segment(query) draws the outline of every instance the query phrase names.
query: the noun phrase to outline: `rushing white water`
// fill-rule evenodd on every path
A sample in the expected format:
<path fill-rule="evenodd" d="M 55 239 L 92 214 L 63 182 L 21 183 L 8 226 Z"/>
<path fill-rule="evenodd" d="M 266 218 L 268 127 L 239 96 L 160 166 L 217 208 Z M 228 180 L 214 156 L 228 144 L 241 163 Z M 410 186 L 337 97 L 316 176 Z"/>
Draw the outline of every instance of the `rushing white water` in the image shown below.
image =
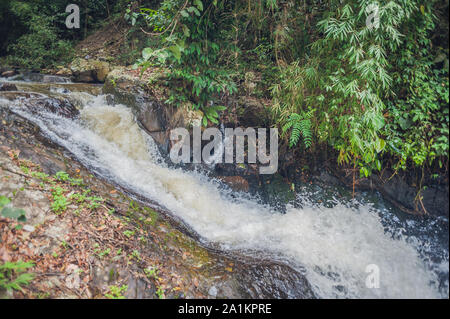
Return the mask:
<path fill-rule="evenodd" d="M 219 244 L 224 249 L 257 250 L 282 257 L 295 267 L 301 267 L 317 295 L 326 298 L 437 298 L 448 297 L 448 255 L 437 264 L 421 259 L 417 248 L 425 244 L 419 240 L 415 242 L 401 235 L 395 236 L 386 231 L 378 211 L 369 205 L 358 205 L 358 209 L 349 205 L 339 204 L 332 208 L 321 207 L 316 205 L 306 205 L 302 208 L 289 207 L 284 215 L 251 199 L 229 194 L 220 187 L 218 182 L 210 180 L 200 173 L 171 168 L 163 164 L 154 142 L 138 127 L 129 108 L 120 105 L 108 106 L 102 96 L 92 99 L 83 109 L 79 120 L 74 121 L 43 112 L 39 117 L 29 114 L 19 106 L 13 107 L 14 111 L 38 124 L 48 137 L 65 147 L 90 168 L 126 187 L 158 202 L 189 225 L 207 241 Z M 379 266 L 380 288 L 366 288 L 366 267 L 372 264 Z M 446 273 L 446 288 L 439 290 L 437 274 L 431 268 L 438 268 Z M 11 102 L 2 102 L 10 106 Z"/>

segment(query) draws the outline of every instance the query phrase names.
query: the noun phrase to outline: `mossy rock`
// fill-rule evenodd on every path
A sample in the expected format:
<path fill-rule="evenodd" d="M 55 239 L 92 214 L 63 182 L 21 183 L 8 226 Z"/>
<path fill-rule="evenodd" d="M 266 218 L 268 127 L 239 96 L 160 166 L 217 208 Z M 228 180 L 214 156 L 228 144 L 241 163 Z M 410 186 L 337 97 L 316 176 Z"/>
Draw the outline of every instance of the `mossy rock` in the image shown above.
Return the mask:
<path fill-rule="evenodd" d="M 105 82 L 107 76 L 110 71 L 110 66 L 108 62 L 96 60 L 88 60 L 81 58 L 75 58 L 70 65 L 70 70 L 72 73 L 76 82 Z"/>

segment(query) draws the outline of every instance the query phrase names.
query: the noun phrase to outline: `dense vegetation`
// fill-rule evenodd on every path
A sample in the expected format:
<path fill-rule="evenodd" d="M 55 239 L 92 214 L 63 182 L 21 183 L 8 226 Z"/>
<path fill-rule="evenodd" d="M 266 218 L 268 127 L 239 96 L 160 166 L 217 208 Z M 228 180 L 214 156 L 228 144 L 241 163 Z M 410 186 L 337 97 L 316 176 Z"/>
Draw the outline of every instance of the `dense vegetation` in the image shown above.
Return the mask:
<path fill-rule="evenodd" d="M 145 48 L 140 64 L 146 67 L 156 64 L 164 65 L 170 68 L 169 77 L 184 84 L 176 84 L 171 99 L 178 101 L 191 100 L 196 108 L 202 108 L 214 123 L 217 112 L 213 105 L 220 104 L 220 98 L 236 91 L 236 79 L 244 77 L 247 70 L 257 70 L 262 73 L 266 86 L 270 88 L 274 125 L 279 125 L 289 141 L 289 147 L 316 148 L 327 145 L 338 151 L 338 160 L 359 168 L 362 175 L 368 176 L 374 170 L 380 170 L 386 157 L 394 161 L 391 165 L 405 169 L 408 164 L 423 167 L 437 164 L 441 167 L 448 165 L 448 22 L 446 1 L 432 1 L 425 3 L 413 0 L 379 2 L 379 24 L 372 28 L 366 23 L 374 1 L 363 0 L 322 2 L 318 1 L 234 1 L 166 0 L 157 8 L 142 8 L 137 12 L 127 14 L 135 25 L 140 20 L 144 31 L 150 36 L 158 36 L 162 38 L 159 48 Z"/>
<path fill-rule="evenodd" d="M 250 73 L 261 75 L 253 95 L 270 99 L 273 125 L 280 127 L 288 147 L 314 152 L 325 150 L 335 155 L 339 163 L 345 163 L 359 169 L 361 175 L 366 176 L 386 166 L 403 169 L 414 167 L 448 171 L 449 99 L 448 68 L 448 0 L 399 0 L 374 2 L 370 0 L 323 1 L 319 0 L 236 0 L 222 1 L 212 0 L 112 1 L 80 1 L 81 7 L 85 8 L 83 28 L 87 29 L 88 23 L 97 25 L 111 16 L 120 17 L 129 23 L 131 33 L 138 33 L 148 39 L 141 42 L 142 56 L 135 64 L 143 69 L 164 65 L 172 92 L 167 103 L 191 104 L 205 113 L 203 124 L 218 123 L 219 113 L 226 108 L 226 97 L 238 94 Z M 2 34 L 2 54 L 10 53 L 9 63 L 37 67 L 46 66 L 66 56 L 72 42 L 86 36 L 86 32 L 75 33 L 62 27 L 65 6 L 69 1 L 53 1 L 51 5 L 39 0 L 25 2 L 10 0 L 1 4 L 0 28 L 11 22 L 17 26 L 10 34 Z M 379 21 L 370 16 L 378 10 Z"/>
<path fill-rule="evenodd" d="M 128 1 L 113 0 L 103 1 L 79 0 L 80 1 L 58 0 L 49 1 L 45 0 L 1 0 L 0 5 L 0 56 L 8 56 L 7 61 L 8 65 L 32 69 L 37 69 L 54 66 L 56 62 L 69 62 L 73 55 L 73 47 L 75 43 L 88 35 L 88 30 L 94 30 L 100 26 L 109 18 L 120 13 L 122 8 Z M 67 5 L 72 3 L 79 4 L 81 13 L 82 23 L 82 29 L 68 29 L 65 24 L 67 15 L 66 10 Z"/>

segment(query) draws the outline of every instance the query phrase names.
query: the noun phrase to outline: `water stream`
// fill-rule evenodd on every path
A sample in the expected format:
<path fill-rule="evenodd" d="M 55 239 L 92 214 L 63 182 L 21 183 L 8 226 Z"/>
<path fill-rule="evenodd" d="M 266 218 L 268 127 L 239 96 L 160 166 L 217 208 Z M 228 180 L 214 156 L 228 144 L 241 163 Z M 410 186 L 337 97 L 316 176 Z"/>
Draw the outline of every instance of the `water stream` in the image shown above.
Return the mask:
<path fill-rule="evenodd" d="M 316 295 L 323 298 L 448 298 L 448 220 L 431 217 L 425 220 L 420 218 L 400 216 L 387 206 L 377 204 L 368 196 L 355 200 L 334 200 L 332 205 L 324 205 L 315 201 L 316 195 L 310 188 L 298 193 L 296 201 L 287 207 L 284 214 L 274 208 L 263 204 L 255 197 L 240 193 L 233 192 L 219 182 L 198 171 L 187 171 L 166 165 L 152 139 L 139 128 L 130 109 L 122 105 L 108 105 L 104 96 L 95 96 L 81 92 L 65 92 L 60 90 L 56 92 L 77 100 L 82 108 L 79 118 L 72 120 L 46 112 L 35 115 L 23 108 L 20 101 L 10 101 L 0 98 L 0 107 L 7 107 L 38 125 L 47 137 L 65 148 L 93 172 L 144 197 L 157 202 L 198 233 L 204 243 L 214 245 L 228 251 L 239 251 L 251 254 L 261 254 L 267 257 L 282 260 L 303 273 L 310 283 Z M 368 288 L 366 284 L 368 265 L 375 265 L 379 270 L 379 288 Z"/>

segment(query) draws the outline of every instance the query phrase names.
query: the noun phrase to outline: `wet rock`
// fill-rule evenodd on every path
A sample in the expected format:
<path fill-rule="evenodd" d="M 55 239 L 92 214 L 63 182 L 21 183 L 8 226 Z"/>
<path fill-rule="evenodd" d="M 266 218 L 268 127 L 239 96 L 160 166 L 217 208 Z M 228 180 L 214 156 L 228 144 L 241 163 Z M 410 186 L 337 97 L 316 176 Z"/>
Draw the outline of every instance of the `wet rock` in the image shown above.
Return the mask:
<path fill-rule="evenodd" d="M 314 299 L 316 297 L 307 279 L 299 272 L 286 265 L 273 262 L 259 262 L 246 265 L 234 276 L 236 288 L 241 294 L 245 298 L 263 299 L 267 298 L 290 299 Z"/>
<path fill-rule="evenodd" d="M 67 99 L 47 98 L 37 98 L 35 99 L 31 99 L 23 101 L 23 106 L 27 107 L 30 110 L 34 113 L 42 112 L 42 110 L 45 110 L 67 118 L 73 118 L 79 115 L 79 110 L 71 103 Z"/>
<path fill-rule="evenodd" d="M 422 182 L 422 187 L 420 192 L 419 181 L 422 179 L 420 170 L 416 171 L 412 170 L 395 172 L 390 169 L 385 169 L 381 172 L 372 174 L 369 178 L 360 178 L 358 173 L 355 177 L 355 191 L 378 191 L 382 195 L 384 199 L 392 203 L 395 207 L 408 214 L 420 215 L 449 216 L 449 205 L 448 198 L 449 194 L 448 177 L 442 174 L 438 179 L 432 179 L 429 175 L 425 175 Z M 312 179 L 316 182 L 325 185 L 341 186 L 351 190 L 353 189 L 353 175 L 341 167 L 335 167 L 331 169 L 332 174 L 326 173 L 324 171 L 316 172 Z M 418 196 L 419 190 L 421 195 Z"/>
<path fill-rule="evenodd" d="M 339 185 L 340 183 L 340 181 L 334 176 L 329 173 L 325 170 L 322 170 L 319 175 L 315 176 L 314 175 L 314 180 L 323 184 L 328 185 Z"/>
<path fill-rule="evenodd" d="M 23 72 L 21 73 L 16 75 L 13 79 L 19 81 L 29 82 L 50 83 L 68 83 L 70 82 L 70 78 L 66 76 L 61 76 L 48 74 L 44 74 L 33 72 Z M 17 84 L 18 86 L 22 85 L 22 82 L 21 84 Z M 38 83 L 34 83 L 32 84 L 36 84 Z"/>
<path fill-rule="evenodd" d="M 29 232 L 33 232 L 35 231 L 35 227 L 30 225 L 25 225 L 24 227 L 23 225 L 23 230 Z"/>
<path fill-rule="evenodd" d="M 44 95 L 33 93 L 23 92 L 11 91 L 8 91 L 4 92 L 0 92 L 0 97 L 1 97 L 10 101 L 17 100 L 15 99 L 22 98 L 28 99 L 31 98 L 39 98 L 43 96 Z"/>
<path fill-rule="evenodd" d="M 147 101 L 147 103 L 144 103 L 140 106 L 138 114 L 138 120 L 144 127 L 149 133 L 160 132 L 165 129 L 164 124 L 163 114 L 163 110 L 161 110 L 162 106 L 161 104 L 154 101 Z"/>
<path fill-rule="evenodd" d="M 17 74 L 16 73 L 14 70 L 7 70 L 9 71 L 5 71 L 1 73 L 1 76 L 4 77 L 11 77 Z"/>
<path fill-rule="evenodd" d="M 398 207 L 407 212 L 418 214 L 429 214 L 437 216 L 449 216 L 449 204 L 448 200 L 449 192 L 448 183 L 442 183 L 429 181 L 422 190 L 420 194 L 422 199 L 420 203 L 418 195 L 418 187 L 410 185 L 413 183 L 408 183 L 406 176 L 401 176 L 389 170 L 384 170 L 380 176 L 376 174 L 370 177 L 375 185 L 376 189 L 380 191 L 384 197 L 394 203 Z"/>
<path fill-rule="evenodd" d="M 109 64 L 108 63 L 103 61 L 100 61 L 96 63 L 96 70 L 94 74 L 95 77 L 97 81 L 102 82 L 104 82 L 110 70 Z"/>
<path fill-rule="evenodd" d="M 237 105 L 236 108 L 236 113 L 239 126 L 248 127 L 269 127 L 270 119 L 270 114 L 269 109 L 258 99 L 244 96 L 239 98 L 239 100 L 232 102 Z"/>
<path fill-rule="evenodd" d="M 192 103 L 186 103 L 179 107 L 174 111 L 169 120 L 171 127 L 181 127 L 190 128 L 196 126 L 202 126 L 201 122 L 203 118 L 203 113 L 199 110 L 194 110 Z"/>
<path fill-rule="evenodd" d="M 139 78 L 139 73 L 134 72 L 123 67 L 119 67 L 112 70 L 107 77 L 103 89 L 103 94 L 109 94 L 108 103 L 115 104 L 123 104 L 132 108 L 136 116 L 138 123 L 155 141 L 159 145 L 160 149 L 164 154 L 168 154 L 170 147 L 169 134 L 171 129 L 178 127 L 190 128 L 195 125 L 199 125 L 203 117 L 203 113 L 198 110 L 193 110 L 192 104 L 186 103 L 179 107 L 174 107 L 162 104 L 162 97 L 158 98 L 155 94 L 147 85 L 147 80 Z"/>
<path fill-rule="evenodd" d="M 63 94 L 67 94 L 72 92 L 68 89 L 64 87 L 58 87 L 50 86 L 49 89 L 50 92 L 58 93 Z"/>
<path fill-rule="evenodd" d="M 102 89 L 100 85 L 96 84 L 74 83 L 27 83 L 17 83 L 18 90 L 27 92 L 27 94 L 32 94 L 30 92 L 40 93 L 40 96 L 44 97 L 49 95 L 53 97 L 52 93 L 61 93 L 65 94 L 71 92 L 80 92 L 87 93 L 93 95 L 97 95 L 101 94 Z M 60 79 L 66 79 L 68 78 L 60 77 Z M 71 96 L 67 96 L 67 98 L 71 99 Z"/>
<path fill-rule="evenodd" d="M 103 87 L 103 94 L 110 94 L 109 102 L 113 104 L 123 104 L 132 108 L 137 117 L 138 121 L 145 130 L 149 133 L 161 132 L 165 129 L 164 108 L 158 101 L 147 94 L 146 93 L 143 88 L 144 83 L 140 81 L 139 77 L 129 74 L 125 68 L 117 68 L 109 73 Z"/>
<path fill-rule="evenodd" d="M 209 289 L 208 294 L 208 295 L 214 298 L 217 296 L 218 292 L 217 288 L 214 286 L 213 286 Z"/>
<path fill-rule="evenodd" d="M 428 213 L 435 215 L 449 217 L 449 191 L 448 187 L 437 185 L 431 185 L 425 189 L 421 193 L 422 197 L 423 197 L 422 201 L 424 206 Z"/>
<path fill-rule="evenodd" d="M 247 192 L 249 189 L 249 184 L 247 180 L 241 176 L 226 176 L 222 177 L 218 178 L 230 186 L 233 190 L 238 191 L 242 191 Z"/>
<path fill-rule="evenodd" d="M 167 130 L 169 126 L 168 119 L 172 117 L 168 113 L 170 108 L 165 106 L 155 98 L 146 92 L 144 89 L 145 84 L 137 75 L 131 74 L 124 68 L 116 68 L 109 73 L 104 83 L 103 90 L 103 94 L 109 94 L 108 103 L 115 104 L 123 104 L 132 108 L 137 118 L 139 124 L 155 141 L 162 148 L 161 150 L 167 154 L 169 145 L 168 140 L 169 136 Z"/>
<path fill-rule="evenodd" d="M 259 168 L 257 164 L 250 164 L 250 165 L 230 163 L 219 163 L 215 165 L 214 170 L 212 174 L 229 185 L 233 190 L 243 191 L 253 193 L 259 188 L 260 182 Z"/>
<path fill-rule="evenodd" d="M 144 102 L 143 99 L 144 92 L 142 88 L 143 83 L 140 82 L 138 77 L 129 74 L 125 68 L 121 67 L 112 70 L 108 75 L 105 81 L 103 88 L 103 93 L 111 95 L 110 103 L 123 104 L 136 109 L 139 107 L 139 102 Z"/>
<path fill-rule="evenodd" d="M 50 75 L 44 75 L 42 78 L 42 82 L 45 83 L 66 83 L 68 82 L 68 78 L 60 76 Z"/>
<path fill-rule="evenodd" d="M 107 76 L 110 71 L 110 67 L 108 62 L 96 60 L 88 60 L 81 58 L 76 58 L 70 65 L 70 70 L 72 73 L 76 82 L 104 82 Z"/>
<path fill-rule="evenodd" d="M 17 91 L 17 86 L 15 84 L 11 83 L 1 83 L 0 81 L 0 91 Z"/>
<path fill-rule="evenodd" d="M 72 71 L 68 68 L 64 68 L 64 67 L 60 69 L 56 72 L 56 75 L 61 76 L 71 76 L 73 75 Z"/>
<path fill-rule="evenodd" d="M 295 192 L 291 189 L 291 185 L 278 174 L 268 175 L 269 176 L 263 175 L 261 176 L 262 188 L 262 196 L 267 203 L 273 205 L 281 210 L 285 210 L 285 205 L 291 201 L 295 199 Z"/>

